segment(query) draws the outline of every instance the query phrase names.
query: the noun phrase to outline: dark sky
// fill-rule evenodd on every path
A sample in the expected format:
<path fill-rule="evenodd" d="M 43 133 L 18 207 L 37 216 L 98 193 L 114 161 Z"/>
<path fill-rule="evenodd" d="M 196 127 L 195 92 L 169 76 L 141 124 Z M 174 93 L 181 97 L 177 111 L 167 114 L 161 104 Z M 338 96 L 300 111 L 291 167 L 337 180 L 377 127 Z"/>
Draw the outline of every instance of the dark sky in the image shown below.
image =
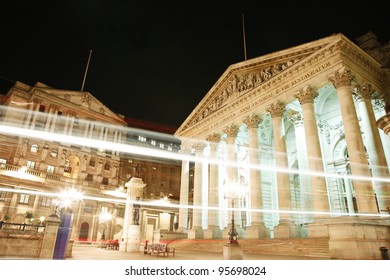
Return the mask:
<path fill-rule="evenodd" d="M 364 7 L 354 1 L 341 7 L 341 2 L 311 1 L 304 5 L 283 1 L 235 1 L 239 4 L 232 4 L 227 1 L 155 1 L 110 0 L 22 1 L 2 1 L 0 8 L 1 43 L 0 48 L 0 90 L 3 94 L 16 80 L 32 85 L 39 81 L 54 88 L 80 91 L 90 50 L 92 54 L 84 88 L 114 112 L 130 117 L 179 127 L 230 64 L 244 61 L 244 52 L 242 15 L 244 15 L 247 58 L 252 58 L 299 45 L 341 32 L 353 41 L 358 37 L 371 30 L 382 44 L 390 41 L 390 17 L 384 1 L 377 3 L 369 0 Z"/>

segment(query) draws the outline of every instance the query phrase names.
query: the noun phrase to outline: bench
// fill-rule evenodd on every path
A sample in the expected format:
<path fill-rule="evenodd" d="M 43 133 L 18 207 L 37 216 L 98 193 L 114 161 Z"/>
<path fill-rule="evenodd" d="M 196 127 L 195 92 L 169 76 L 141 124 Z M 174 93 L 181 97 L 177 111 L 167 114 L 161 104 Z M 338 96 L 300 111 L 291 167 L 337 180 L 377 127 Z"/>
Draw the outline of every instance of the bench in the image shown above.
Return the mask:
<path fill-rule="evenodd" d="M 100 246 L 100 248 L 104 248 L 108 250 L 119 250 L 119 241 L 117 240 L 107 240 L 103 242 L 102 242 Z"/>
<path fill-rule="evenodd" d="M 161 254 L 164 257 L 169 257 L 170 252 L 174 257 L 175 255 L 175 248 L 168 248 L 168 244 L 166 243 L 151 243 L 153 244 L 148 244 L 146 249 L 146 253 L 152 255 L 156 255 L 158 258 Z"/>

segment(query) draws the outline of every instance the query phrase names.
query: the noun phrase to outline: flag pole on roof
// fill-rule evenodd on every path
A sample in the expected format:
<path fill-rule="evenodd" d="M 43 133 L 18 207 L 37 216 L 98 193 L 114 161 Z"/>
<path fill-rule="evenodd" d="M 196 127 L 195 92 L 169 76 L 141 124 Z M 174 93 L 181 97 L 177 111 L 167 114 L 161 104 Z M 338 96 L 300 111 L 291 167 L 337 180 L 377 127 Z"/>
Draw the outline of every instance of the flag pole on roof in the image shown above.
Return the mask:
<path fill-rule="evenodd" d="M 88 59 L 85 71 L 83 80 L 81 89 L 82 93 L 84 91 L 84 87 L 87 74 L 88 70 L 91 57 L 92 51 L 93 50 L 90 50 Z"/>
<path fill-rule="evenodd" d="M 244 58 L 246 62 L 247 59 L 246 44 L 245 26 L 244 19 L 244 14 L 242 14 L 242 23 L 243 35 L 244 51 Z"/>

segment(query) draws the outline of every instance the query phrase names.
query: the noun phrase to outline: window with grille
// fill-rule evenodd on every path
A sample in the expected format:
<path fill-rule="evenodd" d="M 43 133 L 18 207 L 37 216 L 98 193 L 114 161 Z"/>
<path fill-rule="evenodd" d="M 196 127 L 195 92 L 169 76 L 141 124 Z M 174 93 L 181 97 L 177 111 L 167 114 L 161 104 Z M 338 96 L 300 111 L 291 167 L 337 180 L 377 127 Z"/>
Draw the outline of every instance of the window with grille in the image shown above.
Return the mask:
<path fill-rule="evenodd" d="M 24 204 L 28 204 L 30 196 L 27 194 L 21 194 L 20 196 L 19 203 Z"/>

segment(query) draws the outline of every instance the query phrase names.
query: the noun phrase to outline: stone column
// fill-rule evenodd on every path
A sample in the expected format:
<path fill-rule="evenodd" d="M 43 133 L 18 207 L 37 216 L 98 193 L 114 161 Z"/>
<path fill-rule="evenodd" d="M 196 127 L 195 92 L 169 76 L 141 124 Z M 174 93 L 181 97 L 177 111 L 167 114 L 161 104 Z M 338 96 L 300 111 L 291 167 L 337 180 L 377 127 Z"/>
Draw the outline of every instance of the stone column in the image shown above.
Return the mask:
<path fill-rule="evenodd" d="M 350 70 L 344 68 L 329 77 L 330 82 L 332 82 L 337 91 L 344 128 L 352 175 L 354 176 L 353 181 L 359 213 L 378 213 L 373 187 L 371 181 L 371 176 L 369 168 L 358 119 L 352 96 L 351 87 L 351 82 L 354 78 L 352 75 Z M 363 176 L 364 180 L 361 179 Z"/>
<path fill-rule="evenodd" d="M 318 94 L 314 89 L 308 86 L 299 91 L 295 96 L 301 104 L 304 124 L 306 141 L 307 147 L 308 165 L 310 172 L 321 174 L 325 174 L 318 131 L 314 108 L 314 99 Z M 311 188 L 313 209 L 316 212 L 321 212 L 323 213 L 314 214 L 314 218 L 328 217 L 329 208 L 329 204 L 327 188 L 325 177 L 312 174 L 310 177 Z"/>
<path fill-rule="evenodd" d="M 140 234 L 139 215 L 135 216 L 134 208 L 138 208 L 138 211 L 140 211 L 140 206 L 138 202 L 143 196 L 143 188 L 147 185 L 143 183 L 142 178 L 137 178 L 133 177 L 125 185 L 127 188 L 126 206 L 123 227 L 123 233 L 121 242 L 119 250 L 125 252 L 139 252 L 140 248 Z"/>
<path fill-rule="evenodd" d="M 239 188 L 243 188 L 239 184 L 238 174 L 237 157 L 235 146 L 235 140 L 239 131 L 239 127 L 236 125 L 230 125 L 223 130 L 227 135 L 227 139 L 228 161 L 228 165 L 227 169 L 228 175 L 227 185 L 224 190 L 226 192 L 226 187 L 230 187 L 232 185 L 236 186 Z M 243 233 L 241 225 L 242 224 L 241 219 L 241 211 L 235 211 L 235 221 L 236 227 L 240 237 Z M 229 199 L 230 203 L 229 207 L 233 207 L 233 204 L 237 205 L 241 204 L 231 200 L 233 199 Z M 229 221 L 231 221 L 232 212 L 230 210 L 228 213 Z M 237 193 L 241 193 L 241 189 L 237 189 Z M 224 235 L 227 236 L 226 229 Z M 237 198 L 240 199 L 242 198 Z"/>
<path fill-rule="evenodd" d="M 181 174 L 180 197 L 180 206 L 179 210 L 178 231 L 180 232 L 187 233 L 188 231 L 188 210 L 187 206 L 189 205 L 188 201 L 189 189 L 189 159 L 187 158 L 183 158 L 182 161 Z M 191 150 L 187 147 L 182 146 L 180 153 L 183 157 L 186 155 L 190 155 Z"/>
<path fill-rule="evenodd" d="M 301 112 L 290 110 L 288 116 L 290 120 L 294 126 L 296 142 L 297 153 L 297 157 L 299 169 L 299 181 L 301 192 L 301 206 L 300 210 L 307 211 L 312 211 L 313 207 L 312 205 L 312 201 L 310 185 L 310 176 L 306 174 L 309 168 L 308 167 L 307 145 L 305 133 L 305 129 L 303 123 L 303 117 Z M 303 213 L 299 215 L 303 221 L 301 222 L 307 222 L 312 220 L 311 215 Z"/>
<path fill-rule="evenodd" d="M 44 131 L 49 131 L 51 121 L 53 117 L 53 109 L 52 106 L 49 110 L 49 111 L 46 118 L 46 122 L 45 124 Z"/>
<path fill-rule="evenodd" d="M 211 209 L 208 210 L 208 227 L 204 234 L 204 239 L 218 239 L 222 238 L 222 232 L 219 225 L 219 217 L 220 213 L 219 206 L 220 206 L 219 201 L 220 196 L 219 193 L 219 168 L 217 154 L 218 143 L 219 143 L 221 139 L 221 134 L 215 133 L 208 136 L 206 140 L 210 143 L 210 152 L 209 175 L 209 184 L 208 201 L 208 205 Z"/>
<path fill-rule="evenodd" d="M 24 123 L 23 127 L 25 128 L 29 128 L 30 124 L 31 116 L 33 112 L 34 103 L 35 102 L 31 101 L 28 106 L 27 109 L 27 116 Z"/>
<path fill-rule="evenodd" d="M 54 116 L 53 117 L 50 127 L 50 132 L 54 132 L 57 121 L 58 113 L 58 108 L 55 108 Z"/>
<path fill-rule="evenodd" d="M 193 224 L 192 229 L 188 233 L 188 239 L 203 239 L 204 237 L 202 226 L 202 192 L 203 170 L 203 152 L 206 145 L 201 142 L 197 142 L 193 147 L 195 150 L 195 166 L 194 183 L 193 206 Z"/>
<path fill-rule="evenodd" d="M 36 102 L 36 106 L 35 113 L 34 111 L 33 117 L 30 128 L 35 129 L 36 120 L 38 116 L 38 114 L 40 107 L 41 103 L 40 102 Z"/>
<path fill-rule="evenodd" d="M 249 139 L 249 149 L 250 179 L 250 207 L 251 211 L 250 216 L 251 218 L 249 226 L 246 230 L 246 239 L 252 239 L 265 238 L 269 237 L 269 231 L 264 225 L 263 212 L 259 212 L 263 209 L 263 205 L 261 171 L 259 168 L 260 162 L 260 150 L 258 138 L 258 128 L 259 124 L 262 120 L 261 116 L 257 114 L 253 114 L 246 117 L 243 121 L 248 127 Z"/>
<path fill-rule="evenodd" d="M 373 181 L 375 191 L 379 209 L 383 211 L 387 211 L 386 208 L 390 206 L 390 184 L 379 179 L 382 178 L 390 178 L 389 170 L 384 151 L 378 128 L 376 124 L 375 114 L 371 102 L 371 97 L 374 91 L 371 84 L 364 83 L 358 86 L 355 95 L 361 115 L 362 130 L 364 134 L 365 144 L 368 154 L 373 177 L 378 180 Z"/>
<path fill-rule="evenodd" d="M 299 229 L 293 226 L 291 214 L 283 211 L 291 211 L 291 196 L 290 183 L 288 169 L 288 162 L 286 145 L 285 140 L 285 135 L 282 116 L 285 110 L 285 105 L 278 101 L 268 106 L 266 110 L 271 114 L 273 126 L 274 142 L 274 150 L 275 162 L 277 170 L 277 174 L 278 204 L 280 213 L 279 214 L 279 225 L 274 228 L 274 236 L 277 238 L 282 238 L 295 237 L 299 236 Z"/>

